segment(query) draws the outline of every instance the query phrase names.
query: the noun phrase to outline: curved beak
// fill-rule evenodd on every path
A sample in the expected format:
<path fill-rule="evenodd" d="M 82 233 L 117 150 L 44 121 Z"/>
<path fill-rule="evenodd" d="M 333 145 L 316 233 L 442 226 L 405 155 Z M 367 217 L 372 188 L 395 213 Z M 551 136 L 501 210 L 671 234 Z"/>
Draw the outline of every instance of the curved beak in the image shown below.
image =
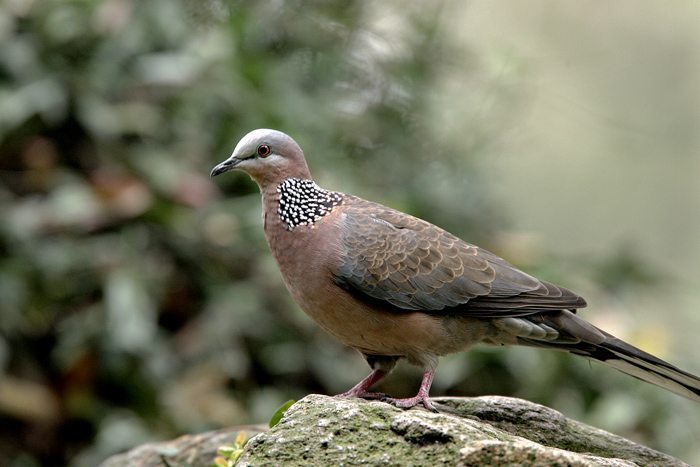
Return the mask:
<path fill-rule="evenodd" d="M 235 168 L 242 160 L 238 158 L 230 158 L 225 161 L 215 166 L 212 170 L 210 174 L 212 178 L 218 175 L 229 171 Z"/>

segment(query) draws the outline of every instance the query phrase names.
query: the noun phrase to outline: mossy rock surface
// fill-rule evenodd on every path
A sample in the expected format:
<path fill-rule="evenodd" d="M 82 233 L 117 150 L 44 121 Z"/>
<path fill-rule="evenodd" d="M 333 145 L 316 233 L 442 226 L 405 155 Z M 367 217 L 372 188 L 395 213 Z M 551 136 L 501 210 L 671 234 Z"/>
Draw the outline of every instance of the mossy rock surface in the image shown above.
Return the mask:
<path fill-rule="evenodd" d="M 275 429 L 252 438 L 238 462 L 242 466 L 271 465 L 397 465 L 449 465 L 476 466 L 480 465 L 583 466 L 684 465 L 681 461 L 607 432 L 567 418 L 555 410 L 519 399 L 499 397 L 459 398 L 436 398 L 440 414 L 417 409 L 405 411 L 381 402 L 343 399 L 311 395 L 292 406 Z"/>
<path fill-rule="evenodd" d="M 367 466 L 452 466 L 515 465 L 524 466 L 683 466 L 682 461 L 615 435 L 568 418 L 553 409 L 519 399 L 491 396 L 472 398 L 434 398 L 439 414 L 420 409 L 402 410 L 382 402 L 309 395 L 293 405 L 274 428 L 253 436 L 247 444 L 236 465 L 243 466 L 283 465 L 288 466 Z M 132 464 L 120 464 L 112 459 L 103 464 L 112 467 Z M 164 465 L 159 458 L 160 463 L 139 465 Z M 169 465 L 196 465 L 183 463 Z"/>

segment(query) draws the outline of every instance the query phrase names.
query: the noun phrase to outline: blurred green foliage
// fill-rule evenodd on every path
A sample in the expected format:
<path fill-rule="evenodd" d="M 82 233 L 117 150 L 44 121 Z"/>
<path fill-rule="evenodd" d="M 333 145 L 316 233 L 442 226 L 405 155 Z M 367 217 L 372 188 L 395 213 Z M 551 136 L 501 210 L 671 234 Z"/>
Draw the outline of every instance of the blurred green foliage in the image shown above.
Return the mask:
<path fill-rule="evenodd" d="M 245 176 L 217 178 L 218 187 L 206 178 L 211 166 L 227 157 L 239 137 L 259 126 L 281 129 L 298 139 L 320 184 L 374 198 L 430 220 L 487 247 L 498 248 L 491 235 L 506 223 L 488 195 L 489 176 L 481 163 L 501 118 L 508 118 L 508 103 L 516 99 L 517 63 L 505 74 L 491 75 L 483 70 L 488 60 L 454 40 L 442 18 L 446 3 L 311 1 L 183 1 L 161 0 L 46 1 L 14 0 L 0 5 L 0 330 L 0 465 L 94 465 L 110 453 L 151 440 L 220 426 L 265 421 L 283 401 L 313 392 L 338 393 L 350 387 L 367 371 L 361 358 L 336 344 L 297 309 L 285 290 L 262 237 L 257 189 Z M 609 372 L 563 356 L 526 350 L 478 349 L 469 354 L 446 359 L 435 382 L 435 394 L 514 394 L 556 406 L 573 416 L 616 410 L 619 432 L 664 448 L 661 432 L 674 423 L 663 414 L 671 400 Z M 485 123 L 476 125 L 472 134 L 449 139 L 436 122 L 449 111 L 433 92 L 438 82 L 453 70 L 456 49 L 473 60 L 464 79 L 464 99 L 486 86 L 496 99 Z M 610 278 L 610 288 L 629 280 L 629 267 L 647 284 L 648 277 L 629 256 L 590 271 Z M 402 368 L 381 388 L 398 396 L 413 393 L 418 381 L 417 371 Z M 551 263 L 541 257 L 530 264 L 546 272 Z M 687 440 L 667 445 L 680 450 L 692 442 Z M 475 107 L 472 117 L 478 123 L 482 110 Z"/>

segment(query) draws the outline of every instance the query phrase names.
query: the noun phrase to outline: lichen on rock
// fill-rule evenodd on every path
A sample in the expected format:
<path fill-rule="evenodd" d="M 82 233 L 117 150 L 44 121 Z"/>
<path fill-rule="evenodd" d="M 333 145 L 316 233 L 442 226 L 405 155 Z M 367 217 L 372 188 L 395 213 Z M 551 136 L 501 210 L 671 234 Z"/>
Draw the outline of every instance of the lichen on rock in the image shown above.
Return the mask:
<path fill-rule="evenodd" d="M 638 466 L 645 465 L 684 466 L 682 461 L 626 439 L 568 418 L 553 409 L 519 399 L 494 396 L 471 398 L 434 398 L 439 414 L 420 409 L 402 410 L 383 402 L 310 395 L 293 405 L 275 427 L 251 437 L 238 460 L 236 466 L 282 465 L 287 466 L 368 465 L 395 466 L 452 465 L 465 467 L 486 465 L 569 466 Z M 211 465 L 213 458 L 203 458 L 204 453 L 212 453 L 199 444 L 199 458 L 180 449 L 177 465 Z M 145 456 L 139 466 L 162 466 L 162 448 L 158 456 L 159 444 L 134 449 Z M 103 466 L 116 467 L 128 465 L 136 458 L 126 453 L 108 459 Z M 211 432 L 211 438 L 221 439 L 221 432 Z M 200 443 L 205 443 L 208 435 L 202 434 Z M 170 449 L 179 444 L 170 441 Z M 235 433 L 236 429 L 228 429 L 227 434 Z"/>

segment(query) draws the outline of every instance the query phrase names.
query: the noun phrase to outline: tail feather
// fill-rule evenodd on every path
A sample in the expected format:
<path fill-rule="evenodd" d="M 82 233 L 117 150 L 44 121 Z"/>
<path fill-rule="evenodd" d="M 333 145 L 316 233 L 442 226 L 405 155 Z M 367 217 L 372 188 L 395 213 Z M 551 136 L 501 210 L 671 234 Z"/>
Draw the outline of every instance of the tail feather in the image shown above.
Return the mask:
<path fill-rule="evenodd" d="M 599 347 L 605 351 L 593 353 L 590 357 L 601 361 L 618 370 L 693 400 L 700 401 L 700 378 L 682 370 L 615 337 L 611 336 Z"/>
<path fill-rule="evenodd" d="M 553 348 L 566 351 L 600 361 L 620 371 L 642 380 L 658 386 L 692 400 L 700 402 L 700 378 L 682 370 L 607 333 L 569 312 L 563 311 L 562 314 L 553 315 L 551 320 L 545 315 L 539 315 L 535 321 L 543 322 L 557 329 L 561 337 L 547 341 L 528 338 L 518 338 L 522 344 L 531 346 Z"/>

